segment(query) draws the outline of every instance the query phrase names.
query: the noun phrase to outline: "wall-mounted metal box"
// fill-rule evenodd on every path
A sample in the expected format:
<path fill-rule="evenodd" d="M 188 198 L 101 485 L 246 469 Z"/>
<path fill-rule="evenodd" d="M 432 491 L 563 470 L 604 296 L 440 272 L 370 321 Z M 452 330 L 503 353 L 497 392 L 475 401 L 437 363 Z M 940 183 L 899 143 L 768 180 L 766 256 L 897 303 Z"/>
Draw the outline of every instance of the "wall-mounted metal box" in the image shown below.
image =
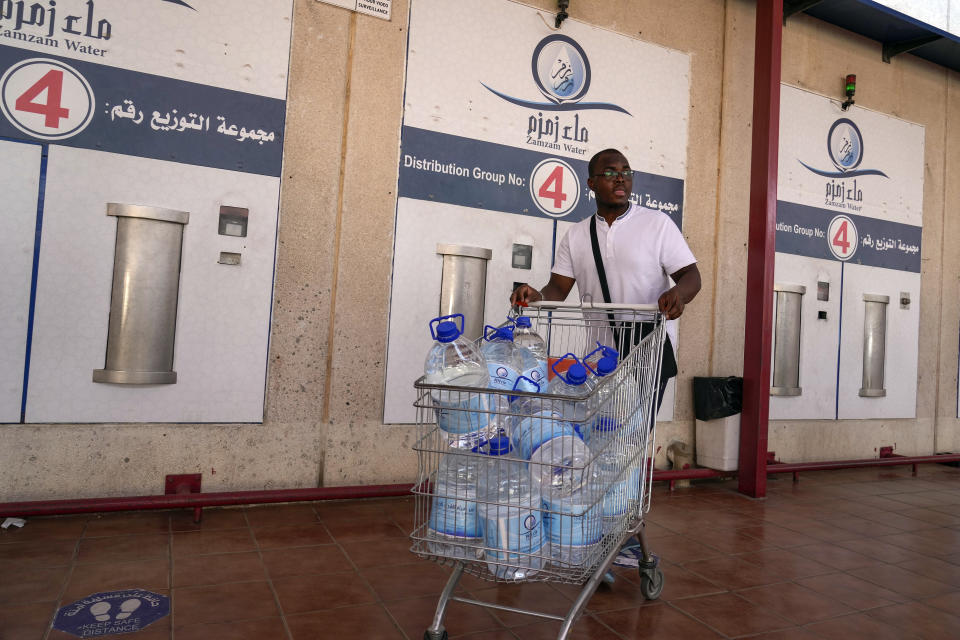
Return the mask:
<path fill-rule="evenodd" d="M 862 385 L 858 396 L 865 397 L 886 397 L 886 391 L 884 387 L 885 361 L 885 342 L 887 318 L 887 310 L 890 298 L 885 295 L 863 294 L 864 308 L 863 362 Z"/>
<path fill-rule="evenodd" d="M 189 219 L 189 213 L 149 206 L 107 203 L 107 215 L 117 217 L 117 224 L 111 302 L 104 369 L 93 370 L 93 382 L 128 384 L 174 384 L 177 378 L 173 366 L 183 229 Z"/>
<path fill-rule="evenodd" d="M 438 244 L 436 251 L 443 256 L 439 314 L 446 315 L 461 313 L 464 317 L 464 336 L 471 340 L 479 338 L 483 334 L 485 302 L 485 290 L 487 263 L 492 257 L 492 250 L 484 248 L 452 244 Z"/>
<path fill-rule="evenodd" d="M 802 392 L 799 379 L 801 320 L 802 298 L 806 291 L 806 287 L 801 285 L 777 284 L 774 286 L 775 296 L 775 336 L 773 348 L 772 382 L 770 394 L 777 396 L 799 396 Z"/>

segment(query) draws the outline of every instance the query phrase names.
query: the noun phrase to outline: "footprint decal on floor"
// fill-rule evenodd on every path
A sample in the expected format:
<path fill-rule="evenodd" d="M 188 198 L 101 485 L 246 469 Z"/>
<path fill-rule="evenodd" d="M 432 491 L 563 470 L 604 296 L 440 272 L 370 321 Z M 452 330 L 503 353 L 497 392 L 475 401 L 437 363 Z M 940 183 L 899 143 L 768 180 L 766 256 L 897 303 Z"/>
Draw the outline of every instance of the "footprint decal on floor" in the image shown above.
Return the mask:
<path fill-rule="evenodd" d="M 121 603 L 120 610 L 113 619 L 118 620 L 123 620 L 131 616 L 141 605 L 140 599 L 136 598 L 130 598 Z M 108 603 L 103 601 L 92 604 L 89 608 L 90 612 L 97 621 L 107 621 L 111 619 L 109 612 L 112 606 Z"/>
<path fill-rule="evenodd" d="M 108 612 L 112 606 L 106 602 L 97 602 L 90 606 L 90 611 L 91 613 L 97 621 L 106 621 L 110 619 Z"/>
<path fill-rule="evenodd" d="M 141 601 L 135 597 L 124 601 L 120 607 L 120 613 L 117 614 L 115 619 L 122 620 L 127 618 L 140 607 Z"/>

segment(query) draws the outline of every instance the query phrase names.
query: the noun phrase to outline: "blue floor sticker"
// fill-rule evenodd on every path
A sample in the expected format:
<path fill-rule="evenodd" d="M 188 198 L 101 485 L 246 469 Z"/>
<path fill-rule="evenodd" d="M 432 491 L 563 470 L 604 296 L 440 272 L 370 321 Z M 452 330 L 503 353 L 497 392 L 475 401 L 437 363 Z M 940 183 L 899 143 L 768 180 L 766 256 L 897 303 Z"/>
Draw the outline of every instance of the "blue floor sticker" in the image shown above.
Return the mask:
<path fill-rule="evenodd" d="M 53 623 L 53 628 L 83 638 L 88 638 L 139 631 L 156 621 L 168 615 L 170 611 L 169 597 L 140 589 L 129 589 L 120 591 L 106 592 L 93 594 L 59 609 Z"/>

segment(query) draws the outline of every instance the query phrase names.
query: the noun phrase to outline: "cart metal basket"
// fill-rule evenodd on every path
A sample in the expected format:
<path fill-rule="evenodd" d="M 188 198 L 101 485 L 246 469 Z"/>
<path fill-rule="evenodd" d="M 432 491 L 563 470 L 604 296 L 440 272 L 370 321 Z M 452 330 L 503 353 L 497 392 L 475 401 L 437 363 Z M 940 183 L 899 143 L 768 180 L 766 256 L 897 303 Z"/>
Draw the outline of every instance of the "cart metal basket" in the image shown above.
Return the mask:
<path fill-rule="evenodd" d="M 420 378 L 416 383 L 418 478 L 415 488 L 415 516 L 411 550 L 421 557 L 454 567 L 424 640 L 440 640 L 447 637 L 443 622 L 449 600 L 563 621 L 558 639 L 565 639 L 626 540 L 638 534 L 643 554 L 639 562 L 642 593 L 651 600 L 660 595 L 664 577 L 642 536 L 643 514 L 649 510 L 655 433 L 655 415 L 665 329 L 664 318 L 653 305 L 535 303 L 525 311 L 534 328 L 545 341 L 553 370 L 563 376 L 564 355 L 586 356 L 601 345 L 614 346 L 622 356 L 613 373 L 593 378 L 588 391 L 578 397 L 539 393 L 427 384 Z M 463 572 L 494 582 L 545 581 L 583 585 L 582 591 L 565 617 L 452 595 Z M 596 354 L 586 361 L 596 370 Z M 438 412 L 445 429 L 438 428 Z"/>

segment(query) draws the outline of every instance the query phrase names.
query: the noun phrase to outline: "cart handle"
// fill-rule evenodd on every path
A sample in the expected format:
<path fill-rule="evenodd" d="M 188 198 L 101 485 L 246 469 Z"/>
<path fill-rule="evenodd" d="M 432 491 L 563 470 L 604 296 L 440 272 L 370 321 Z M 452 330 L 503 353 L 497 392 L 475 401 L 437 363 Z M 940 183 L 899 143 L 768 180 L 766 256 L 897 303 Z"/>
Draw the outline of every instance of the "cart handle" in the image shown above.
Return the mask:
<path fill-rule="evenodd" d="M 618 310 L 641 311 L 657 312 L 660 308 L 655 304 L 600 303 L 584 302 L 536 301 L 538 302 L 530 302 L 527 306 L 534 308 L 558 308 L 577 309 Z"/>

